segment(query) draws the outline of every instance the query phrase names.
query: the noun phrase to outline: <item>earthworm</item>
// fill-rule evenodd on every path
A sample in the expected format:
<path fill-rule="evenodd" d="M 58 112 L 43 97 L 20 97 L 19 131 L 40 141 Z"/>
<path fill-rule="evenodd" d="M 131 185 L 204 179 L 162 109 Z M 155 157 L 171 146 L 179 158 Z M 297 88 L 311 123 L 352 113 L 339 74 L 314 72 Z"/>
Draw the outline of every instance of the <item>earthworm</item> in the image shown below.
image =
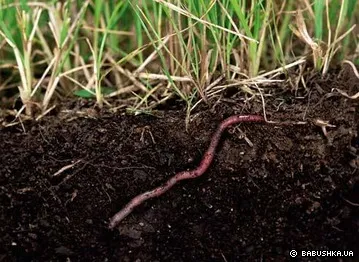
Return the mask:
<path fill-rule="evenodd" d="M 196 178 L 202 175 L 208 168 L 213 160 L 215 152 L 222 134 L 225 129 L 232 125 L 237 124 L 243 122 L 265 122 L 265 120 L 262 116 L 254 115 L 235 115 L 226 119 L 222 122 L 217 129 L 212 138 L 210 144 L 201 161 L 198 167 L 192 170 L 179 172 L 172 177 L 164 184 L 150 191 L 145 192 L 133 198 L 130 202 L 111 218 L 109 224 L 109 228 L 112 229 L 121 221 L 132 212 L 134 208 L 149 199 L 160 196 L 174 186 L 178 182 L 182 180 Z"/>

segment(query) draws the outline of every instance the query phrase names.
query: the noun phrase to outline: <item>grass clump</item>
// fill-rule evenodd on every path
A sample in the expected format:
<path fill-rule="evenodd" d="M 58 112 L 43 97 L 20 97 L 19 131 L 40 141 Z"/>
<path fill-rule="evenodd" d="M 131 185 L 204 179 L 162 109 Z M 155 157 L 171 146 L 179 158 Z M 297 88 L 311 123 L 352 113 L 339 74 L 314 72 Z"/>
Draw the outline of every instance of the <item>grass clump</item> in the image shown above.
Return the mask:
<path fill-rule="evenodd" d="M 74 95 L 96 99 L 97 105 L 111 107 L 115 96 L 123 102 L 120 106 L 126 106 L 133 110 L 150 109 L 171 98 L 178 97 L 185 102 L 189 110 L 197 101 L 207 101 L 227 86 L 236 85 L 246 91 L 244 83 L 265 81 L 268 76 L 309 61 L 313 63 L 314 70 L 326 75 L 331 64 L 347 59 L 358 62 L 358 38 L 354 29 L 359 19 L 358 5 L 355 0 L 273 1 L 256 0 L 252 1 L 242 0 L 198 0 L 101 1 L 97 0 L 41 1 L 20 1 L 2 0 L 0 6 L 0 97 L 4 108 L 11 108 L 14 100 L 20 97 L 23 107 L 14 112 L 18 115 L 44 114 L 53 108 L 57 100 Z"/>

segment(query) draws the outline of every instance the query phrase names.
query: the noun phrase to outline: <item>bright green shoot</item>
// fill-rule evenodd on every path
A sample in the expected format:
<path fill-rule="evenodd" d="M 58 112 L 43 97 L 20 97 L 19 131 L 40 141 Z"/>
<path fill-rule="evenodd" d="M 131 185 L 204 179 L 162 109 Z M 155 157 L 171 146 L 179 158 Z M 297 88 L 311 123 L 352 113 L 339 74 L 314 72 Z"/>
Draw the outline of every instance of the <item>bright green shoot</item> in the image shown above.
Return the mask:
<path fill-rule="evenodd" d="M 111 12 L 109 17 L 108 8 L 107 11 L 107 19 L 104 19 L 106 24 L 105 29 L 104 27 L 104 32 L 100 33 L 97 29 L 94 33 L 94 46 L 93 50 L 94 64 L 95 86 L 96 99 L 99 106 L 102 107 L 103 103 L 103 97 L 101 83 L 102 81 L 101 70 L 103 62 L 104 50 L 105 52 L 107 38 L 110 30 L 114 29 L 116 24 L 119 23 L 122 14 L 121 10 L 124 6 L 124 1 L 119 1 Z M 96 29 L 102 27 L 100 23 L 103 17 L 103 13 L 106 18 L 106 13 L 103 9 L 103 1 L 99 0 L 95 0 L 94 12 L 95 24 Z"/>

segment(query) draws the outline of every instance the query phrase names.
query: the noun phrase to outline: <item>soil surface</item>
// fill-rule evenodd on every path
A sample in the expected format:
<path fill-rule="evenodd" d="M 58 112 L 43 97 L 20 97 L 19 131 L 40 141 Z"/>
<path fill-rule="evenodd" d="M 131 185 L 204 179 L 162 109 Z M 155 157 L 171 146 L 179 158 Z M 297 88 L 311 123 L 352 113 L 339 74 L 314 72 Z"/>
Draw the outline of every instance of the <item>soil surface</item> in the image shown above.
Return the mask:
<path fill-rule="evenodd" d="M 305 78 L 306 85 L 295 87 L 290 80 L 262 88 L 267 119 L 280 124 L 246 123 L 229 129 L 223 135 L 213 163 L 207 172 L 199 178 L 181 182 L 164 195 L 146 202 L 137 208 L 114 230 L 108 230 L 108 220 L 133 197 L 163 183 L 177 172 L 196 167 L 209 144 L 212 134 L 223 119 L 233 114 L 263 114 L 262 98 L 231 89 L 221 96 L 218 103 L 197 108 L 192 114 L 186 131 L 185 112 L 181 110 L 154 111 L 152 115 L 130 115 L 96 110 L 76 102 L 66 105 L 67 112 L 45 117 L 37 122 L 27 122 L 0 130 L 0 261 L 264 261 L 290 261 L 289 251 L 331 250 L 353 251 L 355 256 L 344 261 L 359 259 L 359 117 L 358 100 L 348 99 L 333 87 L 352 95 L 359 91 L 359 81 L 348 67 L 331 73 L 324 78 L 308 73 Z M 339 258 L 318 257 L 304 258 L 299 255 L 297 261 L 321 261 Z M 330 125 L 323 129 L 326 120 Z"/>

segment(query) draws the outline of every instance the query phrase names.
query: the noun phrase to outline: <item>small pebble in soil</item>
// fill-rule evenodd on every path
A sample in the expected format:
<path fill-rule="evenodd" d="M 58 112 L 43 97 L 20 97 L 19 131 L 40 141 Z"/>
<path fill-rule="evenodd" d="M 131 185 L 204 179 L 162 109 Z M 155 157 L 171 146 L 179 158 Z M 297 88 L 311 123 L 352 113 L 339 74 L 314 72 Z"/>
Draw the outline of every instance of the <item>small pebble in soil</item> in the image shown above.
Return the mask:
<path fill-rule="evenodd" d="M 73 254 L 74 254 L 72 250 L 64 246 L 60 246 L 60 247 L 55 248 L 55 252 L 58 254 L 62 255 L 69 256 Z"/>

